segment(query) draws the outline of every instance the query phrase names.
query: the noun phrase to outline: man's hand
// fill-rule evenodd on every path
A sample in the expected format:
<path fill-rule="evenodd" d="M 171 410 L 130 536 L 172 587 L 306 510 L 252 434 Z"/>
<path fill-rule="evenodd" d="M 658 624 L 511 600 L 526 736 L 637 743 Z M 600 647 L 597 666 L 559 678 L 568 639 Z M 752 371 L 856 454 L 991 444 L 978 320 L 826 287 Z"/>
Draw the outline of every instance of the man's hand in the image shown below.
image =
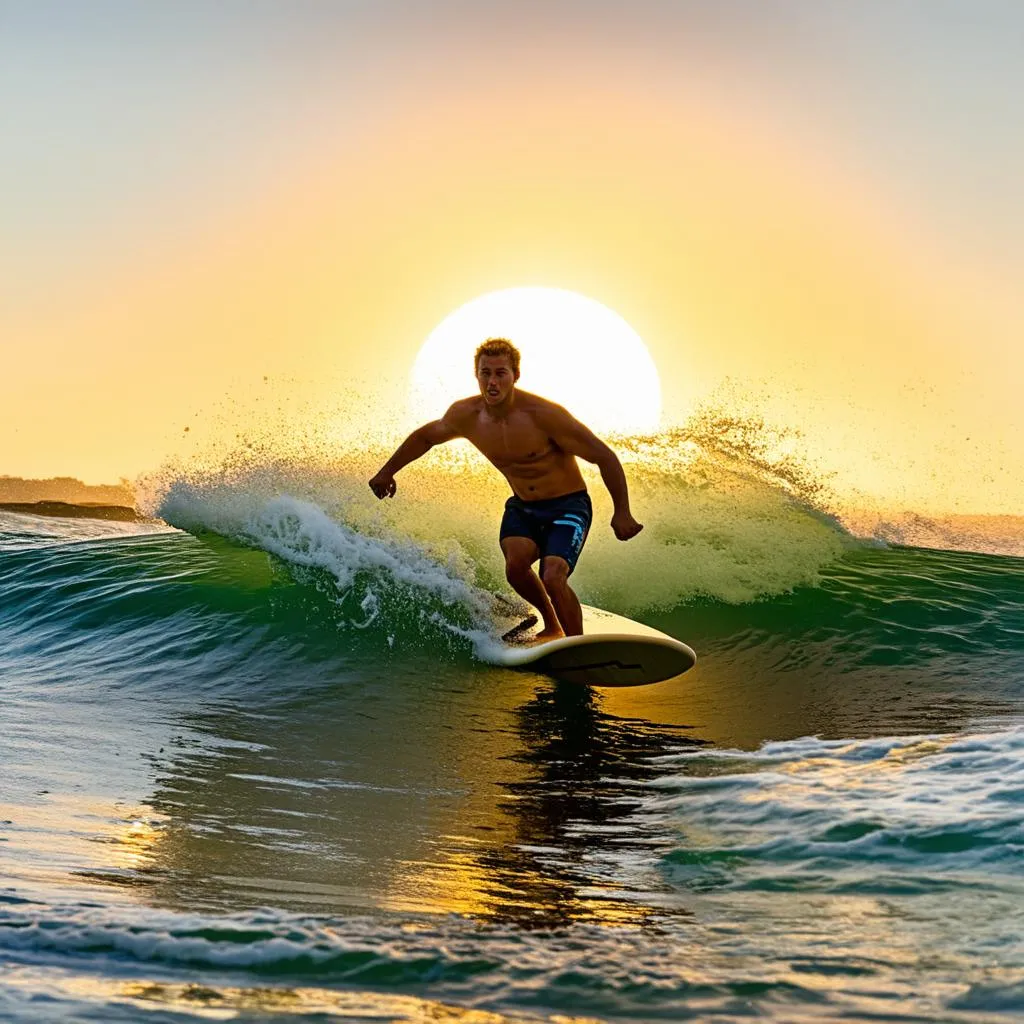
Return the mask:
<path fill-rule="evenodd" d="M 397 485 L 393 475 L 382 470 L 369 481 L 369 486 L 378 499 L 382 499 L 386 497 L 392 497 L 396 493 Z"/>
<path fill-rule="evenodd" d="M 626 512 L 616 512 L 613 516 L 611 522 L 611 526 L 617 538 L 621 541 L 625 541 L 630 539 L 637 535 L 643 529 L 643 525 L 636 521 L 628 511 Z"/>

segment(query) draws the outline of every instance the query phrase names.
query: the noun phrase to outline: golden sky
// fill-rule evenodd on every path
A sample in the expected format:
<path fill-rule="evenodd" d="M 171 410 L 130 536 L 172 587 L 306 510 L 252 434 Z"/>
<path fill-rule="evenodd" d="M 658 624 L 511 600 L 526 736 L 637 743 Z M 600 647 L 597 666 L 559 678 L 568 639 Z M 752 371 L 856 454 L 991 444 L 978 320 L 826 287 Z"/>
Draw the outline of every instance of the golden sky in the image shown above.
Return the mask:
<path fill-rule="evenodd" d="M 531 284 L 575 290 L 612 308 L 642 336 L 660 370 L 666 421 L 680 422 L 699 401 L 724 401 L 804 431 L 803 447 L 845 495 L 926 511 L 1024 513 L 1024 330 L 1022 200 L 1024 136 L 1011 130 L 1024 70 L 1011 42 L 1024 30 L 1024 10 L 995 0 L 979 3 L 967 25 L 957 4 L 721 3 L 257 3 L 23 2 L 0 10 L 0 116 L 9 127 L 0 136 L 0 343 L 5 374 L 0 473 L 110 480 L 151 470 L 179 446 L 183 430 L 258 420 L 267 406 L 309 409 L 312 416 L 401 419 L 410 365 L 427 335 L 450 312 L 484 292 Z"/>

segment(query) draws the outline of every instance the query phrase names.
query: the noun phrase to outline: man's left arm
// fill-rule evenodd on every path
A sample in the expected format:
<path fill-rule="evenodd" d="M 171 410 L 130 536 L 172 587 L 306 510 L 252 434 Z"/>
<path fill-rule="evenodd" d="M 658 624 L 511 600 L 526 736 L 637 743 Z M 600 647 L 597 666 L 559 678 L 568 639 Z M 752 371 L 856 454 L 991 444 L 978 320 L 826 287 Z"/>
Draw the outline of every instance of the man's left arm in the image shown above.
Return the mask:
<path fill-rule="evenodd" d="M 644 528 L 631 514 L 626 477 L 621 463 L 613 450 L 564 409 L 556 406 L 552 411 L 544 413 L 542 424 L 557 445 L 566 452 L 598 466 L 603 481 L 612 499 L 614 508 L 611 526 L 617 538 L 624 541 L 635 536 Z"/>

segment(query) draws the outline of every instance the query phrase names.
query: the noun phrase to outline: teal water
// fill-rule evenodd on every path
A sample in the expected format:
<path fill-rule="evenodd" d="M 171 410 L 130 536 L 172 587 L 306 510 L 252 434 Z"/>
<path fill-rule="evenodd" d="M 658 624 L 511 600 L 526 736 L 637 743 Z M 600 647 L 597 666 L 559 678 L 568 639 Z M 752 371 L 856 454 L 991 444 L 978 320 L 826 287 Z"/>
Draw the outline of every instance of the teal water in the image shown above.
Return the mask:
<path fill-rule="evenodd" d="M 996 1021 L 1024 1014 L 1024 562 L 1021 558 L 858 544 L 825 520 L 778 502 L 776 513 L 702 519 L 694 503 L 636 550 L 651 594 L 616 576 L 616 547 L 599 540 L 578 578 L 583 595 L 684 638 L 701 657 L 691 674 L 653 687 L 600 692 L 486 664 L 488 595 L 499 589 L 494 559 L 468 525 L 464 551 L 440 551 L 426 526 L 345 518 L 312 496 L 232 503 L 179 488 L 161 510 L 178 527 L 0 516 L 0 1019 L 21 1021 L 222 1020 L 496 1021 L 807 1020 Z"/>

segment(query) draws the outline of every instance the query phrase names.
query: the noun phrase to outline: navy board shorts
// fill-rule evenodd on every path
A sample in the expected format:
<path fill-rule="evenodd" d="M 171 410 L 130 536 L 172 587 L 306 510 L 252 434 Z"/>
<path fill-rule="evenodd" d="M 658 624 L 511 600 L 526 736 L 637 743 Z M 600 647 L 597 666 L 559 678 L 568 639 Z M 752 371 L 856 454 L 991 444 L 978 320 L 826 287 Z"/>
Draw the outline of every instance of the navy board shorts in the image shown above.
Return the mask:
<path fill-rule="evenodd" d="M 591 500 L 585 489 L 554 498 L 526 501 L 514 495 L 507 500 L 498 538 L 503 541 L 507 537 L 527 537 L 537 544 L 541 558 L 549 555 L 564 558 L 572 573 L 587 537 L 593 514 Z"/>

